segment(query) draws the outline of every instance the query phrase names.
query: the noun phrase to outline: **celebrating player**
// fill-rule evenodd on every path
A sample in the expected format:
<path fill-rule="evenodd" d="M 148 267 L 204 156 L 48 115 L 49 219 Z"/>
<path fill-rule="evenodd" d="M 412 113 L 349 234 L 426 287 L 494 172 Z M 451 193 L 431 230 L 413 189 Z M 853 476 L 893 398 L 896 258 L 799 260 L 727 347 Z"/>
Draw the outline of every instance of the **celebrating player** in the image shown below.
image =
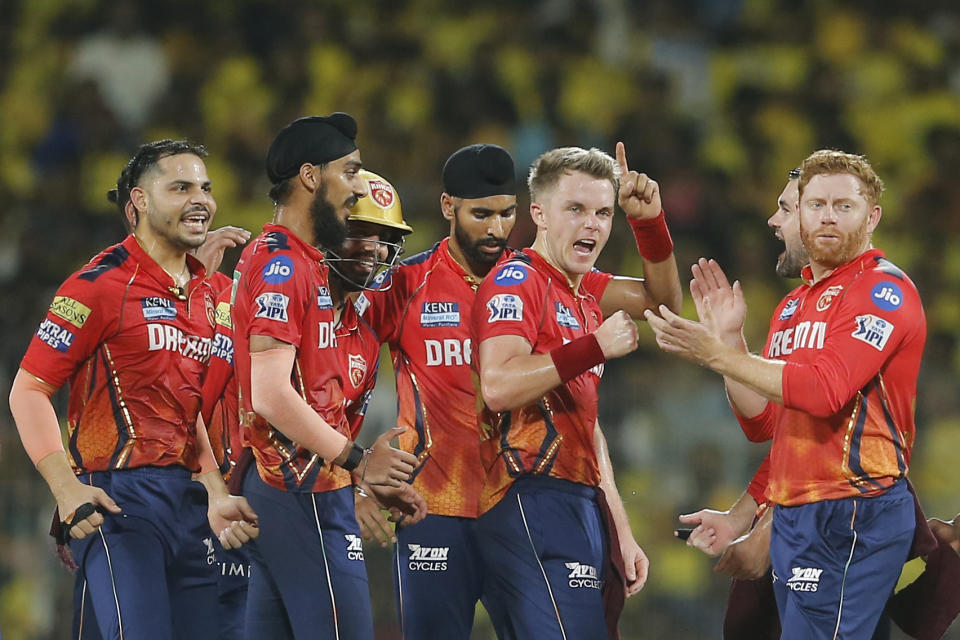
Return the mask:
<path fill-rule="evenodd" d="M 768 494 L 775 505 L 770 546 L 774 585 L 784 638 L 869 636 L 878 623 L 887 596 L 891 593 L 914 536 L 914 502 L 904 480 L 915 434 L 913 414 L 917 375 L 926 332 L 923 310 L 913 282 L 871 245 L 871 236 L 881 217 L 882 183 L 865 158 L 836 151 L 817 151 L 803 162 L 799 183 L 800 235 L 811 261 L 803 271 L 805 283 L 787 295 L 775 312 L 763 359 L 749 354 L 742 343 L 732 347 L 746 310 L 738 287 L 730 304 L 703 303 L 698 309 L 702 322 L 684 320 L 667 311 L 662 319 L 647 315 L 662 347 L 724 374 L 730 401 L 746 432 L 773 439 Z"/>
<path fill-rule="evenodd" d="M 213 295 L 201 264 L 187 253 L 203 243 L 216 208 L 200 145 L 165 140 L 141 146 L 122 172 L 113 198 L 123 212 L 129 203 L 135 213 L 133 231 L 122 243 L 106 249 L 60 287 L 24 358 L 10 394 L 10 405 L 25 447 L 55 497 L 63 521 L 61 534 L 76 561 L 103 638 L 213 637 L 216 632 L 216 578 L 206 561 L 211 526 L 225 543 L 234 547 L 256 536 L 256 516 L 243 499 L 229 496 L 216 468 L 202 424 L 197 424 L 202 373 L 209 358 L 213 324 Z M 69 455 L 63 450 L 58 422 L 49 397 L 68 380 L 71 388 L 68 415 Z M 190 476 L 199 470 L 208 497 Z"/>
<path fill-rule="evenodd" d="M 401 527 L 397 535 L 395 586 L 403 631 L 406 638 L 469 638 L 477 600 L 481 597 L 485 569 L 477 545 L 476 523 L 484 472 L 480 463 L 476 424 L 477 399 L 470 368 L 473 350 L 469 322 L 479 282 L 501 259 L 516 218 L 516 197 L 513 160 L 503 148 L 488 144 L 474 144 L 452 153 L 442 171 L 441 211 L 450 224 L 450 235 L 430 250 L 406 260 L 384 280 L 381 291 L 363 293 L 357 304 L 380 338 L 390 344 L 397 377 L 399 424 L 413 427 L 401 440 L 401 445 L 418 456 L 419 465 L 414 474 L 414 487 L 428 499 L 429 515 L 421 525 Z M 648 280 L 592 273 L 584 283 L 609 315 L 622 308 L 637 315 L 660 302 L 679 307 L 680 291 L 672 248 L 661 214 L 650 220 L 629 219 L 644 244 L 644 267 Z M 624 537 L 623 555 L 634 558 L 641 553 L 630 535 Z M 640 583 L 632 560 L 626 570 L 633 589 Z M 623 527 L 627 518 L 617 497 L 615 514 Z M 441 606 L 432 595 L 440 592 L 447 594 Z M 610 464 L 602 441 L 602 464 Z"/>
<path fill-rule="evenodd" d="M 401 487 L 415 465 L 415 457 L 390 447 L 389 440 L 403 430 L 391 428 L 367 451 L 352 442 L 345 413 L 344 376 L 337 350 L 336 318 L 323 255 L 314 245 L 339 249 L 347 234 L 346 218 L 359 199 L 367 195 L 367 186 L 360 176 L 361 159 L 355 143 L 356 123 L 348 114 L 336 113 L 329 116 L 300 118 L 279 131 L 269 150 L 266 165 L 274 204 L 274 222 L 245 250 L 238 266 L 232 315 L 235 363 L 243 420 L 244 444 L 252 449 L 257 463 L 244 477 L 243 492 L 255 509 L 261 509 L 261 536 L 251 550 L 253 566 L 248 592 L 245 632 L 247 638 L 372 637 L 372 618 L 359 528 L 356 522 L 350 473 L 372 487 Z"/>
<path fill-rule="evenodd" d="M 637 326 L 623 309 L 605 319 L 593 279 L 610 280 L 592 269 L 611 232 L 617 195 L 632 227 L 645 260 L 647 280 L 640 296 L 648 308 L 664 291 L 670 306 L 679 307 L 680 289 L 670 241 L 663 219 L 658 185 L 644 175 L 628 170 L 623 144 L 617 144 L 617 161 L 596 149 L 560 148 L 541 155 L 530 170 L 531 215 L 538 228 L 534 245 L 506 261 L 480 285 L 470 325 L 479 356 L 475 361 L 482 396 L 481 453 L 486 476 L 481 498 L 478 531 L 482 557 L 488 573 L 484 600 L 499 637 L 532 638 L 599 637 L 607 627 L 613 635 L 619 610 L 606 621 L 600 585 L 621 580 L 607 570 L 608 555 L 623 552 L 630 594 L 639 590 L 646 579 L 648 560 L 633 538 L 616 487 L 597 417 L 597 388 L 605 359 L 626 355 L 637 347 Z M 610 549 L 600 506 L 605 497 L 612 511 L 618 548 Z"/>

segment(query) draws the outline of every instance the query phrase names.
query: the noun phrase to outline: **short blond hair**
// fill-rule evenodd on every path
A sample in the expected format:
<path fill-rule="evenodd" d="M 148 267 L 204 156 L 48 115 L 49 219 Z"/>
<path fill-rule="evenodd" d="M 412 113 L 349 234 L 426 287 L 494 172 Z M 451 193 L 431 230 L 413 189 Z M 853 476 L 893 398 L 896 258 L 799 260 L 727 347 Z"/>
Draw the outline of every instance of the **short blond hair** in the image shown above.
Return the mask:
<path fill-rule="evenodd" d="M 877 205 L 884 190 L 884 184 L 875 171 L 866 156 L 851 154 L 837 150 L 823 149 L 815 152 L 805 159 L 800 170 L 799 189 L 801 196 L 805 187 L 814 176 L 822 175 L 848 174 L 857 178 L 863 187 L 863 195 L 871 206 Z"/>
<path fill-rule="evenodd" d="M 557 185 L 562 176 L 574 171 L 580 171 L 595 178 L 609 180 L 613 187 L 615 195 L 619 190 L 620 168 L 612 156 L 596 148 L 585 149 L 578 147 L 561 147 L 543 153 L 531 165 L 527 182 L 532 202 L 538 202 L 538 196 Z"/>

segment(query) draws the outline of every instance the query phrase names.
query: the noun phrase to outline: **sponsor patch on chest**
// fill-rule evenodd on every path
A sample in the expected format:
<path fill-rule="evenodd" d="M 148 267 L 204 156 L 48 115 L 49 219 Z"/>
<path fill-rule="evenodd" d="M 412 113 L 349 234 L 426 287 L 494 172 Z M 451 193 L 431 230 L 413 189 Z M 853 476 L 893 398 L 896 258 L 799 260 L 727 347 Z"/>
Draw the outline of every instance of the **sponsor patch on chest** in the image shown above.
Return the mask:
<path fill-rule="evenodd" d="M 784 321 L 789 319 L 793 316 L 797 309 L 799 305 L 799 298 L 791 298 L 786 304 L 778 317 L 778 321 Z"/>
<path fill-rule="evenodd" d="M 423 302 L 421 310 L 420 323 L 421 327 L 448 327 L 459 326 L 461 318 L 459 308 L 459 303 L 455 302 Z"/>
<path fill-rule="evenodd" d="M 862 315 L 856 317 L 857 326 L 851 335 L 854 338 L 872 346 L 882 352 L 895 328 L 894 324 L 882 318 L 870 314 Z"/>
<path fill-rule="evenodd" d="M 580 329 L 580 325 L 576 318 L 573 314 L 571 310 L 558 301 L 555 304 L 556 320 L 559 326 L 575 329 Z"/>
<path fill-rule="evenodd" d="M 319 309 L 333 309 L 333 304 L 329 288 L 326 286 L 318 285 L 318 289 L 317 304 Z"/>
<path fill-rule="evenodd" d="M 143 315 L 146 320 L 175 320 L 178 314 L 175 301 L 161 297 L 145 297 L 141 301 Z"/>

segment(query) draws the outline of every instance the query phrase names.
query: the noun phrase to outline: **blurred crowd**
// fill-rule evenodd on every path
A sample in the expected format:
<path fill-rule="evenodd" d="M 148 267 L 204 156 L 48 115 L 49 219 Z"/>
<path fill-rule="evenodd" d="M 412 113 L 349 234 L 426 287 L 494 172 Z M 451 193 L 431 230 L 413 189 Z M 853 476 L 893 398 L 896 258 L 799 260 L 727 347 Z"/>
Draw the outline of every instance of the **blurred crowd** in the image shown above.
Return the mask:
<path fill-rule="evenodd" d="M 236 224 L 257 232 L 271 212 L 263 158 L 278 128 L 300 115 L 348 111 L 360 122 L 358 142 L 366 166 L 395 184 L 412 227 L 407 253 L 427 248 L 447 232 L 439 212 L 440 170 L 448 154 L 469 142 L 493 142 L 510 149 L 521 169 L 543 150 L 560 145 L 596 146 L 611 152 L 617 139 L 626 144 L 630 165 L 659 180 L 682 273 L 700 255 L 716 258 L 744 286 L 751 309 L 748 342 L 759 351 L 770 310 L 788 288 L 772 271 L 781 246 L 765 225 L 789 171 L 815 148 L 831 147 L 868 155 L 887 186 L 876 244 L 914 279 L 924 300 L 930 329 L 918 404 L 918 440 L 911 472 L 929 515 L 952 517 L 960 507 L 960 483 L 948 472 L 960 447 L 960 331 L 960 249 L 951 245 L 960 228 L 960 20 L 953 0 L 800 3 L 774 0 L 489 0 L 484 2 L 339 0 L 305 3 L 229 0 L 147 2 L 79 0 L 5 0 L 0 25 L 0 320 L 0 387 L 4 400 L 24 349 L 58 283 L 100 249 L 123 238 L 121 219 L 104 197 L 132 150 L 142 142 L 168 136 L 205 143 L 219 211 L 214 225 Z M 704 557 L 671 539 L 677 513 L 705 506 L 724 508 L 735 499 L 765 450 L 746 444 L 729 412 L 719 379 L 658 353 L 644 327 L 641 352 L 606 366 L 600 412 L 632 523 L 651 560 L 650 584 L 625 608 L 624 638 L 717 638 L 727 585 Z M 23 452 L 7 411 L 0 414 L 0 630 L 6 639 L 65 637 L 70 582 L 43 533 L 54 505 Z M 372 553 L 370 564 L 379 638 L 396 635 L 388 555 Z M 641 265 L 629 233 L 615 233 L 597 266 L 608 271 L 636 275 Z M 382 389 L 372 413 L 384 428 L 395 408 L 389 389 Z M 523 213 L 511 244 L 522 246 L 532 240 L 533 225 Z"/>

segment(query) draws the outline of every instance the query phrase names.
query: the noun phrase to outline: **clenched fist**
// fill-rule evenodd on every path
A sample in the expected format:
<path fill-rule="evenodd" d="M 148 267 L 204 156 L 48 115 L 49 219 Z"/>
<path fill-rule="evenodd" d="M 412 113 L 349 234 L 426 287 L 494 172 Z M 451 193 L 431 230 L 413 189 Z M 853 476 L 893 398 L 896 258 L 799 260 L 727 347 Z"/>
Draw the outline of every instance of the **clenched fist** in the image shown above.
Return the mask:
<path fill-rule="evenodd" d="M 601 326 L 594 332 L 596 338 L 606 359 L 620 357 L 634 351 L 638 345 L 638 329 L 636 324 L 629 314 L 623 310 L 619 310 L 605 320 Z"/>

